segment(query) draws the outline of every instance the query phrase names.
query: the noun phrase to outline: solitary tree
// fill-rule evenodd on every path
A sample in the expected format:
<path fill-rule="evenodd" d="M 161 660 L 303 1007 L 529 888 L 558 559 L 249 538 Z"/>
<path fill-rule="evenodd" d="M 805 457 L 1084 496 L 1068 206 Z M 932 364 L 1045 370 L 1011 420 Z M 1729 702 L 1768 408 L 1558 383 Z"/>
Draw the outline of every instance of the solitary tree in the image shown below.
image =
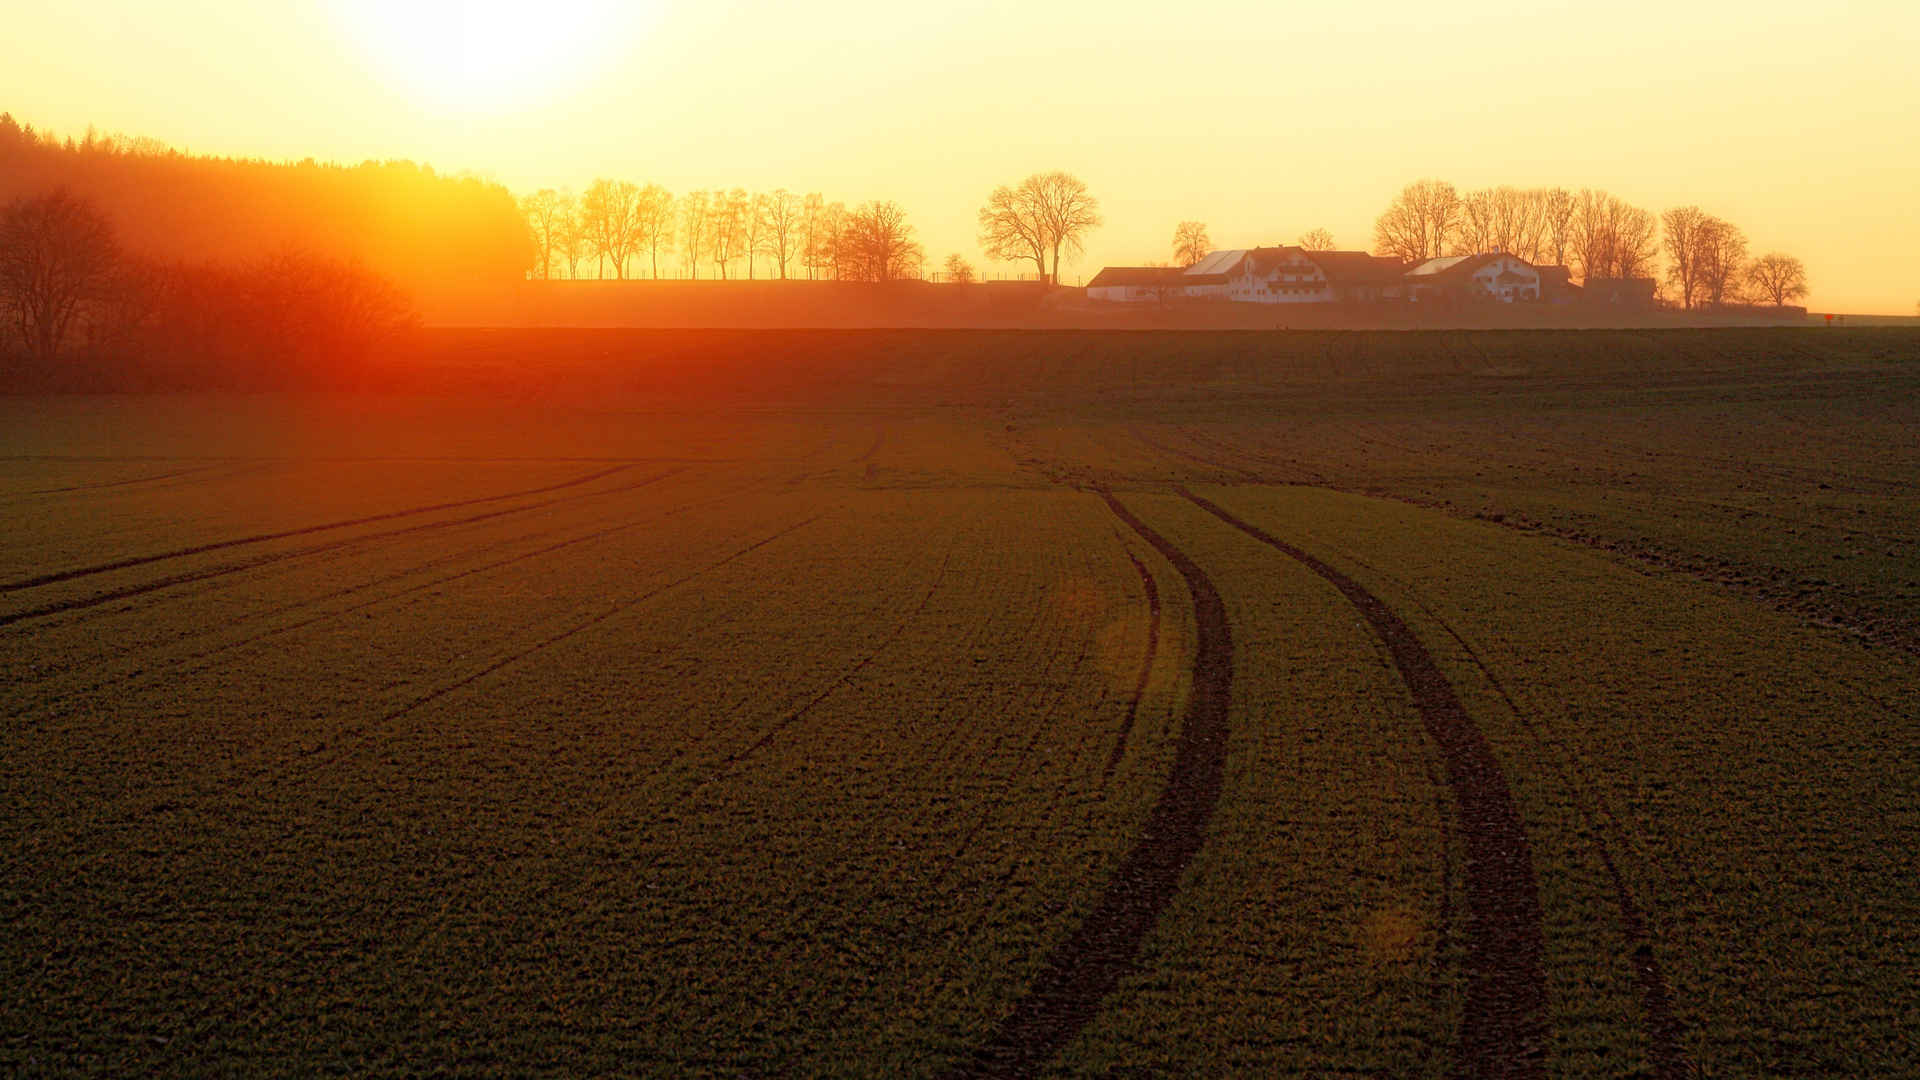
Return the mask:
<path fill-rule="evenodd" d="M 1748 281 L 1757 296 L 1770 300 L 1777 307 L 1783 307 L 1791 301 L 1804 298 L 1808 293 L 1804 264 L 1797 258 L 1777 252 L 1764 255 L 1754 260 L 1747 270 Z"/>
<path fill-rule="evenodd" d="M 1436 180 L 1423 180 L 1406 186 L 1375 223 L 1375 249 L 1377 254 L 1421 262 L 1442 255 L 1454 236 L 1461 217 L 1461 199 L 1452 184 Z"/>
<path fill-rule="evenodd" d="M 1335 249 L 1335 241 L 1331 233 L 1323 228 L 1316 228 L 1303 233 L 1298 239 L 1298 246 L 1308 251 L 1331 251 Z"/>
<path fill-rule="evenodd" d="M 1201 261 L 1211 249 L 1206 225 L 1198 221 L 1183 221 L 1177 224 L 1173 236 L 1173 249 L 1175 261 L 1182 267 L 1191 266 Z"/>
<path fill-rule="evenodd" d="M 1043 281 L 1057 280 L 1063 253 L 1078 254 L 1083 248 L 1085 235 L 1102 223 L 1097 200 L 1091 196 L 1084 182 L 1063 170 L 1029 175 L 1016 187 L 996 187 L 978 216 L 981 245 L 990 257 L 1010 262 L 1032 258 Z"/>
<path fill-rule="evenodd" d="M 43 364 L 53 362 L 83 306 L 102 297 L 113 281 L 118 256 L 110 224 L 92 205 L 62 190 L 50 195 L 15 201 L 0 212 L 0 309 L 4 309 L 31 353 Z"/>
<path fill-rule="evenodd" d="M 944 265 L 947 279 L 952 284 L 969 284 L 973 282 L 975 277 L 974 267 L 958 253 L 948 255 Z"/>

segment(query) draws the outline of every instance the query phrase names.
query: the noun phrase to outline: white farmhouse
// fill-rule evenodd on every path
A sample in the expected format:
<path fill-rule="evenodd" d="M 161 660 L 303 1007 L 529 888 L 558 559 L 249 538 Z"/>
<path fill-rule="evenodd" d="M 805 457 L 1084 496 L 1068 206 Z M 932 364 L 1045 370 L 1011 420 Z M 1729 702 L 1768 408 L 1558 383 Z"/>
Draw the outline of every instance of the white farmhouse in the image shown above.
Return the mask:
<path fill-rule="evenodd" d="M 1119 303 L 1149 303 L 1164 302 L 1184 295 L 1185 284 L 1183 272 L 1177 268 L 1155 267 L 1108 267 L 1102 269 L 1087 285 L 1087 296 L 1090 300 Z"/>
<path fill-rule="evenodd" d="M 1538 270 L 1523 259 L 1507 253 L 1495 252 L 1430 259 L 1407 271 L 1405 277 L 1409 298 L 1420 301 L 1437 300 L 1490 300 L 1509 303 L 1541 300 L 1541 279 Z"/>

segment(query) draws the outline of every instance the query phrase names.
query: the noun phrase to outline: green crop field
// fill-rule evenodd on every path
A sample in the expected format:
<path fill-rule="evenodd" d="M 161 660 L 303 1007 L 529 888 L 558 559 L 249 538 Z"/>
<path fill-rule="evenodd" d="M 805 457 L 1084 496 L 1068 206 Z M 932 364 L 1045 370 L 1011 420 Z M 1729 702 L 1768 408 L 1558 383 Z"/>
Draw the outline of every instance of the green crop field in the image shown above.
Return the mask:
<path fill-rule="evenodd" d="M 1450 333 L 442 332 L 356 393 L 0 398 L 0 1070 L 19 1074 L 1264 1075 L 1909 1075 L 1920 1071 L 1920 886 L 1920 331 L 1868 329 Z"/>

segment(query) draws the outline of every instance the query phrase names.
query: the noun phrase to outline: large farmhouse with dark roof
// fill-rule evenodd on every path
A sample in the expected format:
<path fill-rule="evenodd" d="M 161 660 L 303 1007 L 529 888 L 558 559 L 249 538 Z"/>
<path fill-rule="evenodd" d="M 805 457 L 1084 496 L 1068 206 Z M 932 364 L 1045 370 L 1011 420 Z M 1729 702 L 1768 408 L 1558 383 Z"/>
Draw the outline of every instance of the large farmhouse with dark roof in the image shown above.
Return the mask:
<path fill-rule="evenodd" d="M 1565 288 L 1564 268 L 1539 268 L 1516 256 L 1498 252 L 1431 259 L 1416 265 L 1359 251 L 1316 251 L 1289 245 L 1215 251 L 1184 270 L 1116 266 L 1102 270 L 1088 287 L 1089 299 L 1119 302 L 1163 301 L 1170 298 L 1273 304 L 1490 301 L 1511 303 L 1541 301 L 1555 285 Z"/>

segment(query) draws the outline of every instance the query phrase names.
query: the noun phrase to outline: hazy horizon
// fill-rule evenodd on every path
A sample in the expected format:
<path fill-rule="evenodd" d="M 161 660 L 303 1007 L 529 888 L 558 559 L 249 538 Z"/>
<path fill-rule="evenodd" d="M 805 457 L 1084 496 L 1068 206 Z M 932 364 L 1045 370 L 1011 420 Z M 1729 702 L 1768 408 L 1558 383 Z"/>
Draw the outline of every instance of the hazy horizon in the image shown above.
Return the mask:
<path fill-rule="evenodd" d="M 152 137 L 191 152 L 276 159 L 407 159 L 492 178 L 518 193 L 612 177 L 687 189 L 787 187 L 849 202 L 891 198 L 904 205 L 933 266 L 955 251 L 991 272 L 977 242 L 974 216 L 990 189 L 1041 169 L 1065 168 L 1086 180 L 1107 219 L 1063 278 L 1087 279 L 1100 267 L 1169 258 L 1175 222 L 1204 220 L 1216 248 L 1293 242 L 1306 229 L 1328 228 L 1341 248 L 1371 249 L 1374 219 L 1403 185 L 1430 175 L 1466 189 L 1492 185 L 1600 187 L 1653 211 L 1693 202 L 1745 229 L 1754 254 L 1780 250 L 1806 261 L 1812 310 L 1910 315 L 1920 294 L 1919 144 L 1897 136 L 1920 111 L 1920 83 L 1907 70 L 1920 38 L 1920 11 L 1888 2 L 1845 5 L 1840 14 L 1770 3 L 1719 13 L 1632 3 L 1605 10 L 1546 4 L 1527 14 L 1442 12 L 1402 2 L 1378 5 L 1366 15 L 1283 13 L 1232 2 L 1178 15 L 1085 5 L 904 12 L 858 2 L 766 11 L 657 2 L 637 13 L 592 0 L 549 2 L 532 21 L 517 4 L 440 2 L 405 5 L 301 2 L 270 10 L 229 2 L 170 12 L 117 3 L 15 13 L 0 101 L 20 121 L 78 137 L 86 128 Z"/>

